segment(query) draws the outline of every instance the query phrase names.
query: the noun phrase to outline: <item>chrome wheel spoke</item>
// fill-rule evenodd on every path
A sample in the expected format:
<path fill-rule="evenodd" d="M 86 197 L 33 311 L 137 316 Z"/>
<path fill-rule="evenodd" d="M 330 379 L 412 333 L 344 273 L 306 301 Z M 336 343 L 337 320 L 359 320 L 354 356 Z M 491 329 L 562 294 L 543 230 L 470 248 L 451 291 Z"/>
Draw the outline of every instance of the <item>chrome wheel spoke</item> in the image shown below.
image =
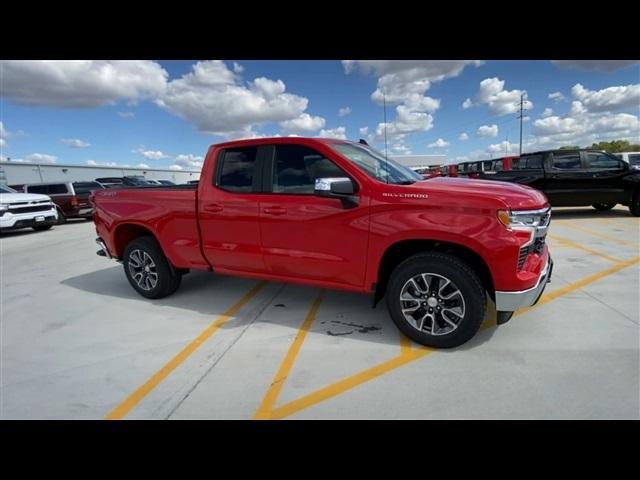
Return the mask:
<path fill-rule="evenodd" d="M 139 288 L 147 291 L 153 289 L 157 285 L 158 279 L 158 274 L 155 263 L 150 255 L 143 251 L 136 249 L 130 253 L 128 261 L 128 267 L 131 278 L 135 281 Z"/>

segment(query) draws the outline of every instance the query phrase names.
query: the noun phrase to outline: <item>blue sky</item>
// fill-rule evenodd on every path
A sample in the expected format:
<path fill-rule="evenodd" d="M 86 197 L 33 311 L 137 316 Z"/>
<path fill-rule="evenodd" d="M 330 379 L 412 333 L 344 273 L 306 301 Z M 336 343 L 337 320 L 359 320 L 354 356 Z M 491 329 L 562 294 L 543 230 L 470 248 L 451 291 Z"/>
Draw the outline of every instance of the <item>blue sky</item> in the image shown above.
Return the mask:
<path fill-rule="evenodd" d="M 150 167 L 198 168 L 209 145 L 231 138 L 280 135 L 333 136 L 353 139 L 364 138 L 383 150 L 382 133 L 384 129 L 381 91 L 386 95 L 388 148 L 391 154 L 446 154 L 450 161 L 494 157 L 518 151 L 517 101 L 524 92 L 528 101 L 523 137 L 524 151 L 573 144 L 585 146 L 595 141 L 623 138 L 640 142 L 640 65 L 636 62 L 612 61 L 249 61 L 192 61 L 1 62 L 0 138 L 2 159 L 78 164 L 146 165 Z"/>

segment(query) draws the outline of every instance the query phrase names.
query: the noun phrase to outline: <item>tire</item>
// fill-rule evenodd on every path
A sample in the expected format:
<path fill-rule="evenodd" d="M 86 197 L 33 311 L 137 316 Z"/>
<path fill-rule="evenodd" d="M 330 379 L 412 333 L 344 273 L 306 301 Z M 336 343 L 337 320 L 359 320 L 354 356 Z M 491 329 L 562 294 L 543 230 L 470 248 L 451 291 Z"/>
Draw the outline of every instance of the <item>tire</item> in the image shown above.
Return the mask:
<path fill-rule="evenodd" d="M 41 226 L 35 226 L 31 228 L 36 231 L 43 231 L 48 230 L 52 228 L 52 225 L 45 225 Z"/>
<path fill-rule="evenodd" d="M 126 246 L 123 257 L 123 264 L 126 276 L 129 282 L 136 291 L 145 298 L 156 299 L 165 297 L 175 292 L 180 285 L 182 276 L 169 262 L 155 238 L 148 236 L 135 238 Z"/>
<path fill-rule="evenodd" d="M 464 344 L 476 334 L 484 318 L 486 303 L 485 291 L 476 273 L 465 263 L 454 255 L 433 252 L 414 255 L 398 265 L 391 275 L 387 290 L 387 304 L 390 315 L 396 325 L 407 337 L 422 345 L 438 348 L 451 348 Z M 429 307 L 436 319 L 435 323 L 436 327 L 434 335 L 432 318 L 427 315 Z M 417 304 L 417 308 L 413 313 L 409 312 L 410 319 L 406 318 L 402 308 L 408 311 Z M 431 293 L 425 282 L 423 273 L 430 282 Z M 454 323 L 455 327 L 445 321 L 445 317 Z M 412 286 L 411 279 L 415 282 L 419 289 Z M 400 300 L 401 294 L 410 300 Z M 423 297 L 426 290 L 427 298 Z M 412 299 L 419 296 L 420 300 Z M 435 296 L 429 296 L 435 292 Z M 451 297 L 445 299 L 439 297 Z M 448 310 L 445 315 L 444 309 Z"/>
<path fill-rule="evenodd" d="M 632 215 L 638 217 L 640 216 L 640 190 L 639 190 L 634 193 L 634 194 L 629 205 L 629 210 Z"/>
<path fill-rule="evenodd" d="M 617 205 L 614 203 L 598 203 L 600 204 L 596 204 L 592 205 L 596 210 L 601 211 L 607 211 L 612 209 Z"/>
<path fill-rule="evenodd" d="M 61 225 L 66 223 L 67 221 L 67 217 L 61 212 L 63 211 L 58 210 L 58 219 L 56 223 L 57 225 Z"/>

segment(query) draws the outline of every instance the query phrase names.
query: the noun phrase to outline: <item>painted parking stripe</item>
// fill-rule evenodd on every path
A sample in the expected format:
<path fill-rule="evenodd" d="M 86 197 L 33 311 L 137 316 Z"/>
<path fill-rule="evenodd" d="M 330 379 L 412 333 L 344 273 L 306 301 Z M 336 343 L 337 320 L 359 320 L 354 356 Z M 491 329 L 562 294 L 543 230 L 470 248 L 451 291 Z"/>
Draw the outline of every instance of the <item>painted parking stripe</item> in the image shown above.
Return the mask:
<path fill-rule="evenodd" d="M 345 378 L 285 404 L 272 410 L 266 418 L 283 419 L 300 411 L 339 395 L 347 391 L 381 376 L 409 363 L 438 351 L 422 346 L 418 347 L 380 364 Z M 623 269 L 636 264 L 640 262 L 640 256 L 620 262 L 607 269 L 567 285 L 544 295 L 535 306 L 515 312 L 514 317 L 545 304 L 555 299 L 602 279 Z M 482 329 L 490 328 L 496 324 L 494 320 L 483 326 Z"/>
<path fill-rule="evenodd" d="M 131 394 L 125 400 L 106 415 L 105 419 L 110 420 L 122 419 L 126 415 L 161 382 L 181 364 L 197 349 L 208 339 L 224 324 L 230 319 L 263 288 L 268 283 L 263 281 L 257 284 L 232 306 L 227 310 L 216 318 L 204 331 L 184 348 L 148 380 Z"/>
<path fill-rule="evenodd" d="M 637 241 L 633 242 L 615 237 L 613 236 L 596 231 L 583 227 L 571 224 L 566 223 L 562 223 L 561 226 L 565 228 L 573 229 L 593 236 L 612 241 L 616 242 L 620 244 L 631 246 L 635 248 L 640 247 L 640 245 Z"/>
<path fill-rule="evenodd" d="M 622 260 L 592 249 L 581 244 L 575 242 L 566 238 L 555 235 L 550 234 L 546 236 L 552 240 L 556 241 L 565 246 L 581 250 L 586 252 L 590 254 L 607 260 L 611 262 L 618 263 L 622 261 Z"/>
<path fill-rule="evenodd" d="M 320 289 L 300 328 L 294 340 L 271 383 L 253 419 L 269 419 L 274 406 L 293 366 L 310 327 L 316 316 L 324 295 L 324 289 Z"/>

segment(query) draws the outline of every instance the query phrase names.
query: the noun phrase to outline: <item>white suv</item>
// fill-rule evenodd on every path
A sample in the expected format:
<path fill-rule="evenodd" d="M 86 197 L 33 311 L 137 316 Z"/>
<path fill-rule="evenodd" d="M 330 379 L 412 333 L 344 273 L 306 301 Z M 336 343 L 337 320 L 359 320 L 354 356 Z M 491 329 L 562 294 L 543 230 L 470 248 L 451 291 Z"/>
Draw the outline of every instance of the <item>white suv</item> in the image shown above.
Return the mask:
<path fill-rule="evenodd" d="M 0 230 L 13 229 L 31 227 L 35 230 L 46 230 L 56 223 L 58 218 L 58 214 L 55 205 L 48 196 L 39 194 L 29 194 L 19 193 L 12 189 L 4 185 L 0 185 Z"/>

